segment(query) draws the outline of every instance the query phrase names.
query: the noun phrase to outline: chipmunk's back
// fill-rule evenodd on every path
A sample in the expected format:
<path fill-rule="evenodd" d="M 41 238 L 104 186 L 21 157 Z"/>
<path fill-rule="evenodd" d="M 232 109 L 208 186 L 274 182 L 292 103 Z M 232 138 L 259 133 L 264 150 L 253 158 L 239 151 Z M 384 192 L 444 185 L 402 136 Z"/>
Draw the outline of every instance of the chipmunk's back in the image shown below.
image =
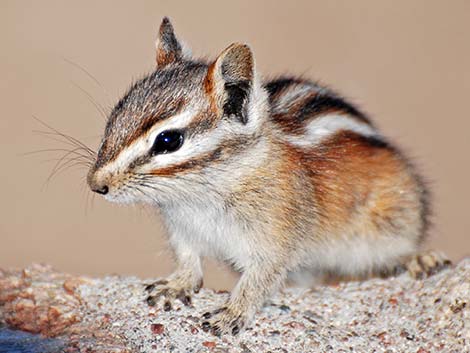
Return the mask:
<path fill-rule="evenodd" d="M 314 193 L 307 195 L 298 189 L 299 198 L 311 198 L 314 202 L 308 213 L 303 216 L 306 225 L 308 219 L 314 217 L 316 222 L 315 238 L 328 245 L 322 249 L 323 264 L 315 264 L 314 268 L 322 267 L 328 272 L 342 273 L 346 275 L 354 273 L 365 273 L 374 268 L 381 268 L 385 263 L 397 261 L 390 258 L 403 256 L 403 249 L 397 247 L 388 253 L 389 259 L 385 260 L 384 254 L 374 248 L 392 247 L 392 243 L 403 244 L 405 248 L 412 249 L 424 239 L 428 225 L 428 210 L 427 189 L 419 176 L 405 157 L 381 135 L 369 119 L 354 106 L 332 91 L 313 82 L 292 78 L 281 78 L 264 84 L 269 95 L 270 118 L 276 128 L 287 170 L 293 175 L 290 185 L 302 185 L 296 178 L 307 178 Z M 309 255 L 313 262 L 319 257 Z M 304 228 L 304 234 L 310 231 Z"/>
<path fill-rule="evenodd" d="M 303 146 L 318 143 L 321 139 L 338 131 L 343 130 L 353 131 L 363 135 L 378 137 L 378 133 L 368 118 L 358 109 L 343 98 L 328 88 L 319 85 L 311 81 L 288 77 L 283 77 L 267 82 L 264 86 L 268 93 L 272 120 L 286 135 L 291 137 L 291 142 Z"/>

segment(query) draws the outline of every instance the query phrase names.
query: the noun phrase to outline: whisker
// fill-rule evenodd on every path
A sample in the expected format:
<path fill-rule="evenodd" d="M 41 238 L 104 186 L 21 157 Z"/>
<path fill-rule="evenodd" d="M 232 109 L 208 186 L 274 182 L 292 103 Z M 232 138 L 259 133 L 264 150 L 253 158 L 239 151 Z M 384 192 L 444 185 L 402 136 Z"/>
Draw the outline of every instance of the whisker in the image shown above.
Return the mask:
<path fill-rule="evenodd" d="M 155 191 L 163 193 L 169 192 L 173 192 L 174 190 L 170 187 L 166 185 L 161 185 L 161 184 L 157 186 L 141 181 L 137 184 L 139 185 Z"/>
<path fill-rule="evenodd" d="M 89 211 L 91 208 L 92 204 L 90 204 L 90 195 L 92 194 L 89 189 L 87 184 L 87 180 L 86 176 L 80 181 L 82 181 L 81 185 L 83 186 L 83 191 L 85 195 L 85 215 L 88 215 Z"/>
<path fill-rule="evenodd" d="M 58 136 L 56 133 L 48 131 L 37 130 L 33 130 L 31 131 L 37 134 L 42 135 L 44 135 L 42 137 L 67 145 L 67 146 L 76 147 L 76 144 L 74 144 L 70 142 L 60 138 L 55 137 Z"/>
<path fill-rule="evenodd" d="M 84 158 L 84 160 L 88 160 L 87 157 L 83 157 L 83 156 L 77 153 L 77 148 L 75 149 L 73 149 L 67 152 L 60 158 L 59 159 L 55 165 L 52 170 L 53 173 L 57 167 L 61 164 L 64 159 L 71 155 L 78 154 L 77 158 L 82 157 L 80 158 Z"/>
<path fill-rule="evenodd" d="M 158 200 L 157 200 L 153 197 L 152 196 L 152 195 L 146 193 L 137 186 L 135 186 L 134 185 L 133 190 L 139 191 L 142 195 L 143 193 L 144 197 L 148 197 L 149 199 L 157 204 L 159 204 Z M 144 187 L 146 186 L 144 185 L 139 185 Z"/>
<path fill-rule="evenodd" d="M 40 162 L 42 163 L 48 163 L 53 162 L 57 163 L 62 158 L 50 158 L 52 159 L 47 159 Z M 84 165 L 82 166 L 91 167 L 93 165 L 92 162 L 84 160 L 79 161 Z M 63 161 L 67 161 L 71 159 L 76 157 L 72 157 L 68 159 Z"/>
<path fill-rule="evenodd" d="M 96 155 L 95 152 L 86 148 L 81 146 L 77 146 L 77 144 L 70 142 L 59 137 L 60 138 L 54 137 L 59 135 L 52 132 L 47 132 L 38 130 L 34 130 L 32 131 L 38 134 L 43 135 L 42 137 L 46 138 L 49 140 L 55 141 L 65 145 L 66 146 L 81 148 L 83 152 L 86 152 L 90 157 L 94 159 Z"/>
<path fill-rule="evenodd" d="M 75 155 L 77 156 L 81 156 L 82 158 L 90 163 L 94 161 L 94 159 L 92 159 L 90 155 L 80 153 L 80 149 L 78 148 L 72 150 L 61 148 L 58 148 L 54 149 L 45 149 L 34 151 L 26 152 L 19 155 L 24 156 L 39 154 L 49 152 L 70 152 Z M 56 161 L 59 159 L 48 159 L 50 160 L 45 160 L 48 161 Z"/>
<path fill-rule="evenodd" d="M 102 118 L 106 120 L 107 116 L 107 112 L 105 108 L 95 100 L 91 94 L 90 94 L 83 88 L 73 81 L 70 82 L 83 93 L 87 98 L 91 104 L 95 107 L 102 117 Z"/>
<path fill-rule="evenodd" d="M 79 64 L 67 58 L 63 58 L 64 61 L 73 66 L 77 68 L 84 73 L 94 82 L 101 88 L 107 97 L 108 99 L 109 97 L 109 95 L 107 91 L 104 87 L 98 80 L 98 79 L 82 66 Z"/>
<path fill-rule="evenodd" d="M 77 158 L 79 158 L 79 157 L 75 157 L 70 159 L 69 159 L 62 163 L 56 168 L 53 170 L 49 176 L 46 181 L 46 184 L 50 182 L 54 176 L 56 176 L 67 170 L 68 170 L 76 166 L 87 167 L 89 166 L 85 164 L 84 165 L 82 161 L 76 161 Z"/>
<path fill-rule="evenodd" d="M 57 161 L 54 166 L 49 176 L 46 180 L 44 184 L 47 185 L 51 181 L 54 176 L 58 175 L 61 170 L 66 170 L 70 168 L 65 168 L 72 163 L 75 165 L 80 165 L 89 168 L 92 164 L 92 162 L 88 156 L 84 156 L 76 152 L 77 148 L 71 150 L 67 152 L 61 157 Z M 67 158 L 72 155 L 74 157 Z"/>
<path fill-rule="evenodd" d="M 198 180 L 194 178 L 186 177 L 185 177 L 181 175 L 174 175 L 170 177 L 172 178 L 170 179 L 177 179 L 182 180 L 186 182 L 195 184 L 203 186 L 210 189 L 210 191 L 222 198 L 223 196 L 214 185 L 214 184 L 206 179 L 202 180 Z M 138 173 L 135 175 L 137 175 L 142 179 L 138 179 L 141 180 L 154 182 L 154 178 L 151 174 L 145 173 Z"/>
<path fill-rule="evenodd" d="M 141 174 L 142 173 L 138 173 L 138 174 L 133 175 L 131 181 L 136 182 L 138 185 L 143 186 L 156 191 L 159 192 L 174 192 L 174 187 L 162 184 L 155 184 L 153 179 Z"/>
<path fill-rule="evenodd" d="M 32 117 L 42 125 L 44 126 L 52 132 L 54 132 L 56 135 L 61 137 L 67 141 L 73 144 L 78 147 L 81 147 L 88 151 L 91 154 L 96 155 L 96 152 L 85 144 L 79 140 L 71 136 L 61 132 L 46 123 L 40 119 L 33 115 Z"/>

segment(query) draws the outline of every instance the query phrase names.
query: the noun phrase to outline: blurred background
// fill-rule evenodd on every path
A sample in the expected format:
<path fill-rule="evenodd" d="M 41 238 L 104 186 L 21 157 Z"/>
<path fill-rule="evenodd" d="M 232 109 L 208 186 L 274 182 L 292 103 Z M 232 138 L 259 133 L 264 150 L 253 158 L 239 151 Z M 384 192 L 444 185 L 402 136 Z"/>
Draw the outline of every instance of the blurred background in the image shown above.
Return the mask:
<path fill-rule="evenodd" d="M 166 275 L 171 271 L 172 263 L 158 215 L 141 207 L 117 206 L 92 195 L 85 185 L 86 169 L 70 169 L 46 182 L 60 153 L 24 154 L 44 149 L 65 148 L 62 144 L 33 131 L 45 129 L 33 116 L 97 148 L 105 121 L 96 106 L 101 106 L 108 111 L 130 84 L 154 67 L 154 41 L 162 16 L 170 16 L 180 38 L 190 45 L 195 55 L 214 56 L 231 43 L 237 41 L 250 43 L 254 51 L 259 71 L 267 75 L 283 73 L 302 74 L 329 84 L 357 103 L 372 116 L 384 133 L 399 144 L 417 163 L 421 171 L 431 183 L 434 195 L 434 224 L 428 246 L 443 250 L 455 261 L 470 253 L 470 219 L 468 212 L 470 169 L 468 154 L 470 150 L 470 114 L 467 102 L 470 91 L 470 1 L 464 1 L 339 1 L 198 1 L 184 3 L 173 1 L 16 1 L 0 0 L 0 100 L 1 104 L 0 133 L 0 268 L 25 266 L 33 262 L 46 262 L 63 271 L 91 275 L 120 274 L 150 277 Z M 209 261 L 206 265 L 205 285 L 218 288 L 230 288 L 236 277 L 219 265 Z"/>

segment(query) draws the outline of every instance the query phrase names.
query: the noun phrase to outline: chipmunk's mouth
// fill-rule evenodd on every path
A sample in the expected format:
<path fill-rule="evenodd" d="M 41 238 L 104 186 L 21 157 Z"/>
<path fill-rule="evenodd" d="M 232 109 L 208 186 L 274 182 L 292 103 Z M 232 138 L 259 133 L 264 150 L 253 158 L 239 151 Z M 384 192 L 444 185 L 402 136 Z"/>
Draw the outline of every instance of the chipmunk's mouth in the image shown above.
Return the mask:
<path fill-rule="evenodd" d="M 133 204 L 141 202 L 141 198 L 138 198 L 138 196 L 133 194 L 134 193 L 126 192 L 120 189 L 116 190 L 112 190 L 112 189 L 107 193 L 102 196 L 108 201 L 113 203 L 122 204 Z"/>

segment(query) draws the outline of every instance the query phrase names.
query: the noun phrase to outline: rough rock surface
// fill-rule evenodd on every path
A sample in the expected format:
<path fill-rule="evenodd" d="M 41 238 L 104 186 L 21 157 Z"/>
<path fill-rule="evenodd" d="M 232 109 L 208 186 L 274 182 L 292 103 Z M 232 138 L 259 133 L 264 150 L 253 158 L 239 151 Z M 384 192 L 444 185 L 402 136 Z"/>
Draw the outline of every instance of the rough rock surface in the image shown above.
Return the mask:
<path fill-rule="evenodd" d="M 221 304 L 228 298 L 228 294 L 205 289 L 193 298 L 192 308 L 177 304 L 172 312 L 166 312 L 158 308 L 149 308 L 145 302 L 144 284 L 151 282 L 132 277 L 111 277 L 93 279 L 57 273 L 47 266 L 34 265 L 21 271 L 0 271 L 0 324 L 50 337 L 57 337 L 68 346 L 65 352 L 244 352 L 420 352 L 470 352 L 470 258 L 462 261 L 456 266 L 422 280 L 414 280 L 406 274 L 394 278 L 379 279 L 306 289 L 285 289 L 272 299 L 257 315 L 250 328 L 237 337 L 227 336 L 218 338 L 202 331 L 200 325 L 203 313 Z"/>

